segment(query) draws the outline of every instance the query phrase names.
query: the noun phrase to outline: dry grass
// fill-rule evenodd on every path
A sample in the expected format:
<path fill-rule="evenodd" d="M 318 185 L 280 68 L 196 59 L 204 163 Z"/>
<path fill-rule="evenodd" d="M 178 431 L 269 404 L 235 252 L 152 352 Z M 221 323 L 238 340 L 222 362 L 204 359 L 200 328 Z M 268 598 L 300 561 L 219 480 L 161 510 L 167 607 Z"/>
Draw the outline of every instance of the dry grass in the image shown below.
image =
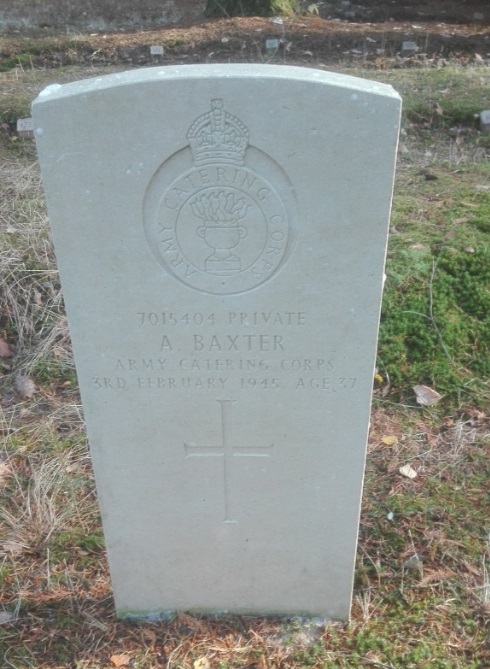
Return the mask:
<path fill-rule="evenodd" d="M 64 373 L 74 369 L 72 355 L 53 249 L 49 236 L 47 219 L 37 164 L 24 161 L 4 160 L 1 165 L 2 175 L 0 185 L 0 238 L 2 242 L 0 254 L 0 269 L 2 280 L 0 299 L 1 312 L 0 329 L 16 349 L 15 363 L 10 371 L 29 375 L 53 367 Z"/>

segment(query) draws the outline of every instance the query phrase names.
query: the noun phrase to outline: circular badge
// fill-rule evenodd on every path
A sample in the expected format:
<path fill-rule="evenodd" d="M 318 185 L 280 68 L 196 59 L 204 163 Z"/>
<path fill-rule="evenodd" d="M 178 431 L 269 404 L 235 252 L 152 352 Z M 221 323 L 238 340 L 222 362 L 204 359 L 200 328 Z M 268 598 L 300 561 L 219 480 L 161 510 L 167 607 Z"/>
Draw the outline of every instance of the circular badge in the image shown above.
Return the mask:
<path fill-rule="evenodd" d="M 221 100 L 213 100 L 211 112 L 202 115 L 192 125 L 187 135 L 189 145 L 166 160 L 151 180 L 145 197 L 144 210 L 145 233 L 151 249 L 157 260 L 171 275 L 193 289 L 212 294 L 237 294 L 253 289 L 271 278 L 290 255 L 295 239 L 297 211 L 293 190 L 284 172 L 269 156 L 249 145 L 247 128 L 235 117 L 224 111 Z"/>

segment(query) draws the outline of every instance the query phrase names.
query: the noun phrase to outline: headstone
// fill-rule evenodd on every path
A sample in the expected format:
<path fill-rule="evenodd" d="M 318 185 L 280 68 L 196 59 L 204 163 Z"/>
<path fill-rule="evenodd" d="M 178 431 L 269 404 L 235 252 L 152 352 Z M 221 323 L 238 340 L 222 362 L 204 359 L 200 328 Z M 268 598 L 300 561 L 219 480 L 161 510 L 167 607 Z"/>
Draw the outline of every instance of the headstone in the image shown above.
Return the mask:
<path fill-rule="evenodd" d="M 164 50 L 163 46 L 159 45 L 153 45 L 151 46 L 150 47 L 150 54 L 154 56 L 161 56 L 164 54 Z"/>
<path fill-rule="evenodd" d="M 403 41 L 402 46 L 401 53 L 402 57 L 407 57 L 412 56 L 416 54 L 418 50 L 418 47 L 416 43 L 412 41 Z"/>
<path fill-rule="evenodd" d="M 480 113 L 480 131 L 484 134 L 490 134 L 490 110 L 485 110 L 481 112 Z"/>
<path fill-rule="evenodd" d="M 270 53 L 276 52 L 278 48 L 280 43 L 278 38 L 267 38 L 265 41 L 265 47 L 267 52 Z"/>
<path fill-rule="evenodd" d="M 33 126 L 33 122 L 32 118 L 18 118 L 16 126 L 17 135 L 21 138 L 27 139 L 31 139 L 34 137 Z"/>
<path fill-rule="evenodd" d="M 316 615 L 341 620 L 349 616 L 386 244 L 400 113 L 400 97 L 387 85 L 306 68 L 232 64 L 142 69 L 44 89 L 32 106 L 45 190 L 74 348 L 103 521 L 117 611 L 120 616 L 164 615 L 173 611 Z"/>

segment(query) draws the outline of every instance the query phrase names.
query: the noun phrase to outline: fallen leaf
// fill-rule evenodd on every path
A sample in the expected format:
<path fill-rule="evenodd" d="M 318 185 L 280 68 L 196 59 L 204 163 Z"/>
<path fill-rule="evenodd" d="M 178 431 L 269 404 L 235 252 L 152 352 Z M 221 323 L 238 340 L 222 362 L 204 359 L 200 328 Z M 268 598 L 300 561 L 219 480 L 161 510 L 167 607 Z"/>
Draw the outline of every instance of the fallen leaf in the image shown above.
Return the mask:
<path fill-rule="evenodd" d="M 398 441 L 397 437 L 394 435 L 386 435 L 381 438 L 382 443 L 386 445 L 391 446 L 397 443 Z"/>
<path fill-rule="evenodd" d="M 6 462 L 0 462 L 0 485 L 2 485 L 7 478 L 12 475 L 12 471 L 10 465 Z"/>
<path fill-rule="evenodd" d="M 475 251 L 474 247 L 470 246 L 466 246 L 468 247 L 465 247 L 464 251 L 468 253 L 474 253 Z"/>
<path fill-rule="evenodd" d="M 130 656 L 126 654 L 115 654 L 110 657 L 110 659 L 111 663 L 116 667 L 123 667 L 128 665 L 130 661 Z"/>
<path fill-rule="evenodd" d="M 443 110 L 439 103 L 436 103 L 435 108 L 434 108 L 436 113 L 441 116 L 445 115 L 444 114 Z"/>
<path fill-rule="evenodd" d="M 431 406 L 435 404 L 441 400 L 443 396 L 436 391 L 426 386 L 422 385 L 417 385 L 413 387 L 413 389 L 416 395 L 416 399 L 417 403 L 423 406 Z"/>
<path fill-rule="evenodd" d="M 34 381 L 28 376 L 24 375 L 20 375 L 15 378 L 14 383 L 14 387 L 17 393 L 23 398 L 30 398 L 34 395 L 36 391 L 36 387 Z"/>
<path fill-rule="evenodd" d="M 417 474 L 417 472 L 408 464 L 403 466 L 399 469 L 400 474 L 410 479 L 412 479 L 416 478 Z"/>
<path fill-rule="evenodd" d="M 11 622 L 13 618 L 12 614 L 7 611 L 0 611 L 0 624 L 3 624 Z"/>
<path fill-rule="evenodd" d="M 5 358 L 13 357 L 14 353 L 9 343 L 3 339 L 0 339 L 0 357 Z"/>
<path fill-rule="evenodd" d="M 40 292 L 36 289 L 34 289 L 32 294 L 32 298 L 35 305 L 42 305 L 42 296 Z"/>
<path fill-rule="evenodd" d="M 203 656 L 194 661 L 193 665 L 195 669 L 210 669 L 210 663 L 207 657 Z"/>

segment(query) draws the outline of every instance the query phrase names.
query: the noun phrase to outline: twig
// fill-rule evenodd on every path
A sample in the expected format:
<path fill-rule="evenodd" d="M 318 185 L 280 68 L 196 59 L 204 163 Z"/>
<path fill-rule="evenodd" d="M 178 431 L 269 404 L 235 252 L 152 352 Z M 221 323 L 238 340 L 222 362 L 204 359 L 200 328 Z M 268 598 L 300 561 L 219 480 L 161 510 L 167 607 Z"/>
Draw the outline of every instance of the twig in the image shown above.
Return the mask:
<path fill-rule="evenodd" d="M 455 363 L 448 351 L 445 345 L 440 331 L 436 323 L 433 312 L 433 282 L 437 265 L 437 261 L 433 260 L 431 277 L 429 284 L 429 315 L 424 314 L 416 311 L 407 310 L 402 313 L 412 314 L 417 315 L 430 321 L 437 335 L 439 342 L 444 353 L 453 367 L 457 367 Z"/>
<path fill-rule="evenodd" d="M 444 352 L 450 363 L 453 367 L 457 367 L 456 366 L 447 349 L 442 338 L 440 331 L 435 321 L 433 313 L 433 290 L 432 290 L 435 273 L 437 265 L 437 261 L 433 260 L 431 277 L 429 285 L 429 315 L 430 319 L 438 337 L 441 346 Z"/>

